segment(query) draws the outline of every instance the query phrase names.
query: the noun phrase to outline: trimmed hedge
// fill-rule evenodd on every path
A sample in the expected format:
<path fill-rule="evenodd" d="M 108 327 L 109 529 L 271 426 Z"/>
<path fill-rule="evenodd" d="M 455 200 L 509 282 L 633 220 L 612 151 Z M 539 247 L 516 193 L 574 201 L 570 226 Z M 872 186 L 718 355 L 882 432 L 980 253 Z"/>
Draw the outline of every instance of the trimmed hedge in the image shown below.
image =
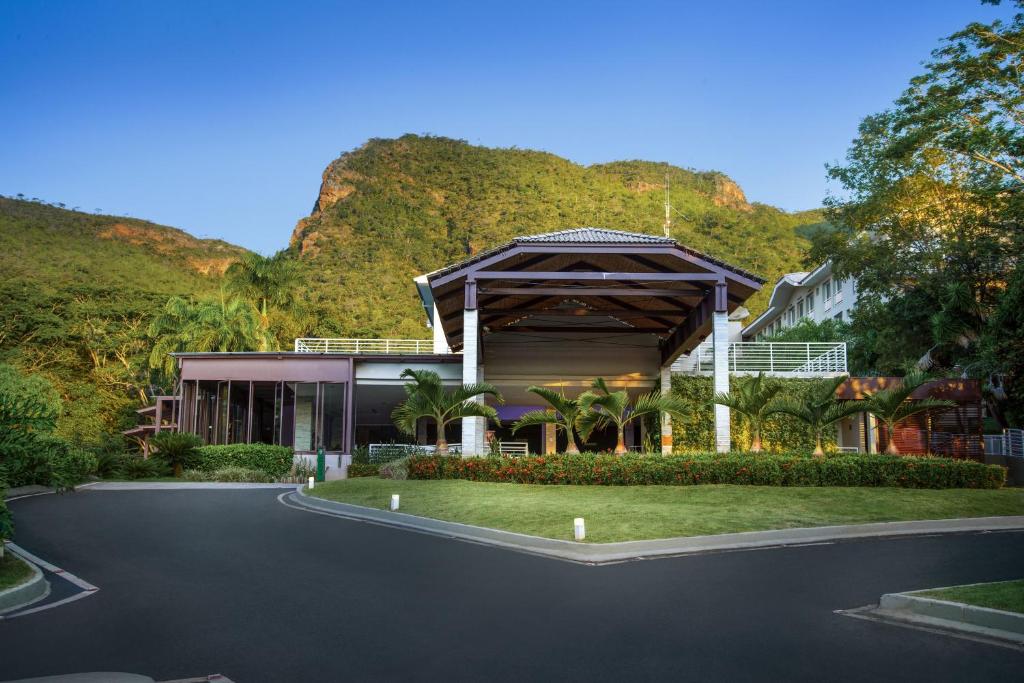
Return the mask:
<path fill-rule="evenodd" d="M 1006 468 L 967 460 L 879 455 L 837 455 L 818 459 L 804 454 L 733 454 L 727 455 L 705 454 L 675 456 L 637 455 L 614 456 L 591 454 L 547 456 L 462 458 L 457 456 L 416 456 L 408 459 L 408 479 L 463 479 L 475 481 L 541 484 L 618 485 L 674 485 L 729 484 L 780 486 L 850 486 L 924 488 L 999 488 L 1005 483 Z"/>
<path fill-rule="evenodd" d="M 290 472 L 294 458 L 292 449 L 287 447 L 263 444 L 230 444 L 197 447 L 195 462 L 189 462 L 189 468 L 209 472 L 229 468 L 243 468 L 249 470 L 258 470 L 273 479 L 281 478 Z"/>
<path fill-rule="evenodd" d="M 379 470 L 380 466 L 378 464 L 362 463 L 351 463 L 348 467 L 347 474 L 348 478 L 369 477 L 375 477 L 379 475 Z"/>

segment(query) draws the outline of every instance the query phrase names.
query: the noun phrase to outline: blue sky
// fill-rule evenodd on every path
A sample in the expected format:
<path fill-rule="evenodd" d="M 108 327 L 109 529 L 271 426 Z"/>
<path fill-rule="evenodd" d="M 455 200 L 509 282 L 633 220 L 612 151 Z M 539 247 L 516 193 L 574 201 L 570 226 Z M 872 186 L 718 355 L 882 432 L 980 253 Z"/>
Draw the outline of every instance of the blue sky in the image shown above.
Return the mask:
<path fill-rule="evenodd" d="M 727 172 L 755 200 L 794 210 L 817 206 L 828 191 L 823 164 L 841 159 L 862 117 L 889 106 L 942 38 L 970 22 L 1011 15 L 1013 8 L 984 6 L 975 0 L 712 2 L 459 2 L 455 3 L 323 2 L 39 2 L 0 4 L 0 194 L 21 194 L 107 213 L 145 218 L 269 253 L 285 246 L 296 221 L 311 209 L 325 164 L 370 138 L 426 132 L 465 139 L 474 144 L 543 149 L 584 164 L 635 157 Z"/>

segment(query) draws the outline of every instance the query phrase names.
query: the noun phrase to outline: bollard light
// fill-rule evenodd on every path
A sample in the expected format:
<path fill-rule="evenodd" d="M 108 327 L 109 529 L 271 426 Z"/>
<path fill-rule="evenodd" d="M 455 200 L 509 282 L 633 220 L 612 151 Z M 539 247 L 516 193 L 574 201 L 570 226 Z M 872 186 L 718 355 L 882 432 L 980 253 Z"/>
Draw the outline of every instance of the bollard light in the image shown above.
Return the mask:
<path fill-rule="evenodd" d="M 311 477 L 308 478 L 308 489 L 311 489 L 310 490 L 314 489 L 315 482 L 315 478 L 311 476 Z"/>
<path fill-rule="evenodd" d="M 391 496 L 390 507 L 390 511 L 395 511 L 399 509 L 400 498 L 399 494 L 394 494 Z"/>
<path fill-rule="evenodd" d="M 574 518 L 574 537 L 576 541 L 581 541 L 585 539 L 585 525 L 584 518 Z"/>

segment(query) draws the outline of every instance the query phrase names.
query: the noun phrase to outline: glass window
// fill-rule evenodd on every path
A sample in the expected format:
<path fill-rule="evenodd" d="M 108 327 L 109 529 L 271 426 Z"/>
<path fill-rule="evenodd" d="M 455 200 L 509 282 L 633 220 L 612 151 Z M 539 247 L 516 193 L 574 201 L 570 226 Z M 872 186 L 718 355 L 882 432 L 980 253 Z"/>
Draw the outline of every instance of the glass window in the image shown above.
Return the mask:
<path fill-rule="evenodd" d="M 814 306 L 815 294 L 812 292 L 807 295 L 806 300 L 806 307 L 808 315 L 813 314 Z"/>
<path fill-rule="evenodd" d="M 226 381 L 219 381 L 217 389 L 217 414 L 216 418 L 214 439 L 213 443 L 218 444 L 227 444 L 228 419 L 229 417 L 228 411 L 229 405 L 228 399 L 230 386 L 230 382 Z"/>
<path fill-rule="evenodd" d="M 294 397 L 294 438 L 293 447 L 295 451 L 311 452 L 316 450 L 315 428 L 317 421 L 316 409 L 317 389 L 317 383 L 293 383 Z"/>
<path fill-rule="evenodd" d="M 193 433 L 197 434 L 206 444 L 215 443 L 216 403 L 218 382 L 213 381 L 197 381 L 197 398 L 193 408 L 194 412 L 193 421 Z"/>
<path fill-rule="evenodd" d="M 230 399 L 228 413 L 228 427 L 226 443 L 248 443 L 250 389 L 249 382 L 241 381 L 235 381 L 230 383 Z"/>
<path fill-rule="evenodd" d="M 277 443 L 276 435 L 278 431 L 275 429 L 277 416 L 278 383 L 272 382 L 252 382 L 252 423 L 250 441 L 254 443 L 273 444 Z"/>
<path fill-rule="evenodd" d="M 831 298 L 831 280 L 827 280 L 822 285 L 825 299 Z"/>
<path fill-rule="evenodd" d="M 321 443 L 326 451 L 344 451 L 345 384 L 326 383 L 321 385 L 321 420 L 322 436 Z"/>
<path fill-rule="evenodd" d="M 804 303 L 803 298 L 797 302 L 797 315 L 796 313 L 798 319 L 804 317 Z"/>

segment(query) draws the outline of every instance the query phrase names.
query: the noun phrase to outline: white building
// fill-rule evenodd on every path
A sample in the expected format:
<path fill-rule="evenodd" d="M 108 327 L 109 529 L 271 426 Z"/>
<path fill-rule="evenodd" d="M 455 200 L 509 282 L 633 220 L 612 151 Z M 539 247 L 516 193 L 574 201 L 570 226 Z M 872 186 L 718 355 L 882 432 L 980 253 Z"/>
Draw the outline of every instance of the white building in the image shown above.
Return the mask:
<path fill-rule="evenodd" d="M 846 322 L 850 321 L 851 312 L 857 301 L 856 281 L 852 278 L 842 279 L 833 277 L 830 260 L 810 272 L 797 272 L 783 275 L 774 286 L 768 308 L 741 332 L 744 341 L 761 341 L 795 324 L 804 318 L 817 322 L 833 319 Z"/>

